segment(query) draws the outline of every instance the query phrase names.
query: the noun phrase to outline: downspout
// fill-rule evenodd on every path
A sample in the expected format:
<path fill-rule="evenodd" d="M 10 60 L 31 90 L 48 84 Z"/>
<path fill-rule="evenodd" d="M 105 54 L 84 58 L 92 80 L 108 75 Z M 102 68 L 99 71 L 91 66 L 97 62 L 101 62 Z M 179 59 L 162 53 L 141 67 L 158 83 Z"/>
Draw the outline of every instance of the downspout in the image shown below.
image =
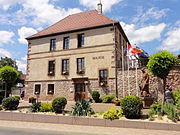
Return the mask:
<path fill-rule="evenodd" d="M 117 79 L 117 49 L 116 38 L 116 34 L 115 25 L 113 22 L 114 32 L 114 39 L 115 53 L 115 86 L 116 94 L 116 98 L 118 98 L 118 92 Z"/>

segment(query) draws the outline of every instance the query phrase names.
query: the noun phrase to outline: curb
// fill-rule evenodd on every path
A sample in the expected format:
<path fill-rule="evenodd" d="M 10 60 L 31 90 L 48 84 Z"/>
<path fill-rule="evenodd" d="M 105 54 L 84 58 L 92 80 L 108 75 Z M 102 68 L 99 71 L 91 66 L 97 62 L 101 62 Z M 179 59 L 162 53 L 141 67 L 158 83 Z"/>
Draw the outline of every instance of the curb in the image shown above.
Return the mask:
<path fill-rule="evenodd" d="M 70 116 L 60 116 L 54 115 L 38 114 L 34 114 L 10 112 L 0 112 L 0 120 L 18 121 L 31 122 L 49 123 L 60 124 L 78 125 L 91 126 L 95 126 L 110 127 L 129 128 L 147 129 L 160 130 L 165 130 L 180 131 L 180 124 L 166 123 L 144 122 L 125 120 L 111 120 L 95 118 L 76 117 Z"/>

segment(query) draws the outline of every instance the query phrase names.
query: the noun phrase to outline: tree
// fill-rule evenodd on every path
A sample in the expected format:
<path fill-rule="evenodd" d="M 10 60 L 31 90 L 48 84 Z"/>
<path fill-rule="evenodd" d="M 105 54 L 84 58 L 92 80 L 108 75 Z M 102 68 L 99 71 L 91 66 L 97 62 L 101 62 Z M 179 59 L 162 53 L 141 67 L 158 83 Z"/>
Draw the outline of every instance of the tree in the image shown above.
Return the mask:
<path fill-rule="evenodd" d="M 166 79 L 171 69 L 177 64 L 179 60 L 178 61 L 178 57 L 177 57 L 172 53 L 165 51 L 160 51 L 156 53 L 151 56 L 150 55 L 149 61 L 147 65 L 148 69 L 153 75 L 158 77 L 162 79 L 163 81 L 163 98 L 164 96 L 165 89 L 166 83 Z M 164 97 L 163 99 L 163 104 L 164 102 Z"/>
<path fill-rule="evenodd" d="M 1 57 L 0 60 L 0 68 L 1 68 L 5 66 L 10 66 L 17 70 L 18 68 L 18 67 L 15 60 L 12 59 L 7 57 Z"/>
<path fill-rule="evenodd" d="M 6 91 L 5 95 L 11 93 L 8 91 L 11 91 L 11 87 L 12 87 L 15 82 L 16 84 L 16 82 L 19 77 L 19 72 L 12 67 L 10 66 L 7 66 L 0 68 L 0 80 L 5 82 L 7 87 L 6 86 Z"/>

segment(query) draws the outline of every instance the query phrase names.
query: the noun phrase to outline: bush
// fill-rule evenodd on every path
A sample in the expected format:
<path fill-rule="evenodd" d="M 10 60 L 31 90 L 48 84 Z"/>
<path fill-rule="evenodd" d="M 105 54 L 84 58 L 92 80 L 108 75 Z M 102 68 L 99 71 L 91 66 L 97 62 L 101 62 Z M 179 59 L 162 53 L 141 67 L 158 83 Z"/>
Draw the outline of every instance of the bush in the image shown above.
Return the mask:
<path fill-rule="evenodd" d="M 52 111 L 52 104 L 47 102 L 45 103 L 41 103 L 40 110 L 42 112 L 48 112 Z"/>
<path fill-rule="evenodd" d="M 102 102 L 105 103 L 112 103 L 112 101 L 115 97 L 115 95 L 109 94 L 102 97 Z"/>
<path fill-rule="evenodd" d="M 126 118 L 139 118 L 141 113 L 142 106 L 142 102 L 140 98 L 136 96 L 127 96 L 121 99 L 121 107 L 123 111 L 123 115 L 124 114 Z"/>
<path fill-rule="evenodd" d="M 54 99 L 52 103 L 52 107 L 56 114 L 57 113 L 61 113 L 64 109 L 67 103 L 67 101 L 65 97 L 58 97 Z"/>
<path fill-rule="evenodd" d="M 103 118 L 105 119 L 109 119 L 113 120 L 114 119 L 118 119 L 123 116 L 123 114 L 122 116 L 123 112 L 121 108 L 118 109 L 114 108 L 110 108 L 108 111 L 103 114 Z"/>
<path fill-rule="evenodd" d="M 162 104 L 159 102 L 155 103 L 150 106 L 150 112 L 149 110 L 148 114 L 151 119 L 154 115 L 160 115 L 161 113 Z"/>
<path fill-rule="evenodd" d="M 89 114 L 93 114 L 94 112 L 92 108 L 91 107 L 89 102 L 83 99 L 84 100 L 77 101 L 73 108 L 72 107 L 72 112 L 71 112 L 73 116 L 87 116 Z"/>
<path fill-rule="evenodd" d="M 0 111 L 4 109 L 2 108 L 4 107 L 0 106 Z"/>
<path fill-rule="evenodd" d="M 19 104 L 19 100 L 17 98 L 13 97 L 6 97 L 8 98 L 4 98 L 2 101 L 2 107 L 6 110 L 16 110 Z"/>
<path fill-rule="evenodd" d="M 20 96 L 13 96 L 16 98 L 19 100 L 20 100 Z"/>
<path fill-rule="evenodd" d="M 177 90 L 173 91 L 173 95 L 176 107 L 180 110 L 180 88 Z"/>
<path fill-rule="evenodd" d="M 165 114 L 166 114 L 168 118 L 175 122 L 177 121 L 179 117 L 178 118 L 178 113 L 176 109 L 175 105 L 174 105 L 171 103 L 165 103 L 163 106 L 163 110 Z"/>
<path fill-rule="evenodd" d="M 33 112 L 39 112 L 40 111 L 41 103 L 42 102 L 36 102 L 38 103 L 33 103 L 30 107 L 30 111 Z"/>
<path fill-rule="evenodd" d="M 98 103 L 100 102 L 100 93 L 97 91 L 92 91 L 92 97 L 95 102 Z"/>
<path fill-rule="evenodd" d="M 0 96 L 0 104 L 2 104 L 2 101 L 4 97 L 2 96 Z"/>

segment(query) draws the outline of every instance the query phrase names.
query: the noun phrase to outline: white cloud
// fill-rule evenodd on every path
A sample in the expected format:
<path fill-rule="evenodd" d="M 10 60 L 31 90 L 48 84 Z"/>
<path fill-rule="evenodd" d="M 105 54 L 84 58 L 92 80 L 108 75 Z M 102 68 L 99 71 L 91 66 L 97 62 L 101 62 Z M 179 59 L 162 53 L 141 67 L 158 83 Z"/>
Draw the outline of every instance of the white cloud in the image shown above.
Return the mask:
<path fill-rule="evenodd" d="M 12 36 L 13 38 L 14 34 L 13 32 L 5 31 L 0 31 L 0 45 L 7 44 L 8 43 L 12 43 L 13 41 L 12 40 Z"/>
<path fill-rule="evenodd" d="M 144 27 L 138 29 L 134 28 L 136 27 L 135 24 L 126 24 L 123 22 L 121 22 L 121 24 L 124 30 L 127 35 L 127 36 L 132 44 L 136 44 L 152 41 L 156 39 L 159 39 L 161 37 L 161 33 L 164 29 L 166 26 L 167 25 L 163 23 L 156 25 L 152 25 Z"/>
<path fill-rule="evenodd" d="M 159 10 L 157 7 L 153 7 L 146 10 L 148 11 L 143 10 L 141 6 L 139 9 L 138 7 L 137 14 L 133 19 L 132 22 L 137 23 L 143 23 L 150 20 L 156 20 L 161 19 L 161 18 L 166 16 L 168 11 L 171 9 L 167 9 L 169 8 Z"/>
<path fill-rule="evenodd" d="M 4 17 L 0 17 L 0 21 L 1 20 L 4 22 L 2 23 L 6 22 L 9 24 L 14 24 L 14 22 L 19 22 L 15 24 L 21 24 L 23 25 L 29 23 L 34 25 L 38 27 L 44 25 L 50 25 L 56 22 L 70 14 L 81 12 L 82 11 L 78 8 L 71 8 L 67 9 L 57 6 L 56 6 L 51 3 L 50 4 L 50 0 L 0 0 L 0 7 L 1 7 L 6 10 L 7 10 L 11 7 L 9 6 L 13 6 L 17 4 L 21 5 L 21 9 L 15 12 L 13 17 L 12 18 L 9 14 Z"/>
<path fill-rule="evenodd" d="M 0 8 L 2 8 L 4 10 L 8 10 L 10 7 L 11 6 L 15 4 L 16 4 L 22 0 L 0 0 Z"/>
<path fill-rule="evenodd" d="M 8 58 L 12 57 L 12 54 L 8 51 L 4 49 L 0 48 L 0 57 L 10 57 Z"/>
<path fill-rule="evenodd" d="M 45 25 L 49 24 L 49 25 L 54 23 L 58 21 L 66 16 L 70 14 L 81 12 L 81 10 L 77 8 L 70 8 L 66 10 L 66 9 L 60 7 L 54 6 L 55 5 L 49 3 L 49 0 L 29 0 L 31 1 L 27 1 L 22 4 L 25 12 L 30 16 L 34 17 L 33 22 L 34 25 L 39 26 L 45 24 Z"/>
<path fill-rule="evenodd" d="M 35 29 L 23 26 L 24 27 L 22 27 L 19 29 L 18 30 L 19 39 L 17 40 L 22 44 L 27 44 L 27 40 L 25 38 L 34 34 L 38 32 L 35 30 Z"/>
<path fill-rule="evenodd" d="M 103 4 L 103 11 L 106 11 L 104 12 L 109 11 L 110 11 L 112 6 L 124 0 L 101 0 L 102 4 Z M 97 9 L 97 4 L 101 1 L 98 0 L 79 0 L 80 4 L 88 8 L 93 9 Z"/>
<path fill-rule="evenodd" d="M 16 60 L 18 68 L 18 70 L 23 71 L 24 74 L 26 70 L 26 64 L 21 61 L 17 60 Z"/>
<path fill-rule="evenodd" d="M 170 31 L 166 33 L 167 38 L 163 41 L 162 46 L 157 49 L 172 51 L 170 52 L 173 52 L 180 51 L 180 28 L 176 28 L 172 30 L 170 30 Z"/>

